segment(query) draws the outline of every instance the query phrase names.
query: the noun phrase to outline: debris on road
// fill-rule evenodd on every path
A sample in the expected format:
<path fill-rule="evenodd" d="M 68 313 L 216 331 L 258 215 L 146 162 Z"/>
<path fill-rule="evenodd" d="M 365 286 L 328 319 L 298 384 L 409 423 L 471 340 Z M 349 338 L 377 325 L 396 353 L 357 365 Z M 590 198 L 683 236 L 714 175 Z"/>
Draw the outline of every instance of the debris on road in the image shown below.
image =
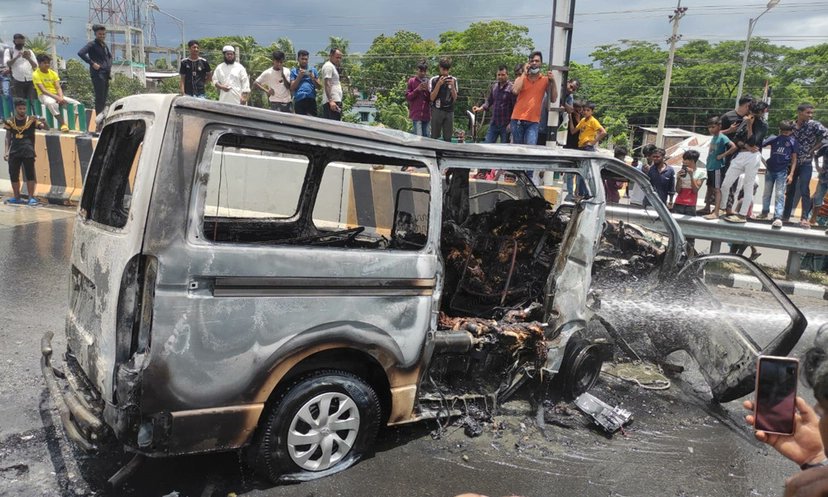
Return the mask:
<path fill-rule="evenodd" d="M 576 406 L 592 418 L 594 422 L 604 430 L 608 434 L 612 434 L 620 429 L 624 426 L 632 421 L 632 413 L 619 407 L 613 407 L 589 393 L 582 393 L 575 401 Z"/>

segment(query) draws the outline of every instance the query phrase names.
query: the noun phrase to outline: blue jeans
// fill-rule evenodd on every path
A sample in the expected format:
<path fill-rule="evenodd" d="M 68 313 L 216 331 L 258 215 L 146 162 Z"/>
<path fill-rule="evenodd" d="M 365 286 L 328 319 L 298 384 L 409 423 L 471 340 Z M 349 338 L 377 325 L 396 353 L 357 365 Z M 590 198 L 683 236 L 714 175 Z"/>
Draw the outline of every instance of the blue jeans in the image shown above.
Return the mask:
<path fill-rule="evenodd" d="M 536 145 L 537 141 L 539 124 L 535 122 L 519 120 L 511 120 L 512 142 L 515 144 L 523 144 Z"/>
<path fill-rule="evenodd" d="M 413 121 L 413 134 L 420 136 L 426 137 L 430 137 L 430 121 Z"/>
<path fill-rule="evenodd" d="M 507 143 L 508 136 L 507 129 L 508 125 L 498 125 L 491 123 L 487 131 L 486 136 L 484 140 L 485 143 L 496 143 L 499 137 L 501 143 Z"/>
<path fill-rule="evenodd" d="M 783 170 L 776 172 L 766 171 L 765 176 L 765 183 L 762 204 L 762 214 L 769 214 L 771 198 L 774 191 L 776 196 L 773 219 L 781 219 L 784 211 L 787 170 Z"/>

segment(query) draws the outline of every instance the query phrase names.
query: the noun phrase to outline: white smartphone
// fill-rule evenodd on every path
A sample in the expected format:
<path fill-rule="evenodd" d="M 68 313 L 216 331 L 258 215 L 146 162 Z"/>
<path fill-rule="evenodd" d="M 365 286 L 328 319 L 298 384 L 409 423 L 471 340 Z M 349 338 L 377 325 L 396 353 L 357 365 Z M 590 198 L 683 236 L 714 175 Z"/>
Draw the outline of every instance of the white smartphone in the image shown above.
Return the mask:
<path fill-rule="evenodd" d="M 756 387 L 754 407 L 754 429 L 769 433 L 787 435 L 793 434 L 795 426 L 795 402 L 797 391 L 799 360 L 788 357 L 760 356 L 757 361 L 756 376 Z"/>

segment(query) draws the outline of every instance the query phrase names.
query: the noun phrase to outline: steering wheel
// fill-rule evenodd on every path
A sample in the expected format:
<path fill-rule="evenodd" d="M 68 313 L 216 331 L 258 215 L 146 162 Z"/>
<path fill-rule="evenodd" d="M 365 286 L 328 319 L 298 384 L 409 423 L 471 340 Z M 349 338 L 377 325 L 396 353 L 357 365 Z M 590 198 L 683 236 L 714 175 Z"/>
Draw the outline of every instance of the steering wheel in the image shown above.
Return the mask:
<path fill-rule="evenodd" d="M 323 233 L 310 237 L 309 241 L 318 240 L 324 238 L 332 238 L 329 240 L 324 240 L 322 243 L 326 244 L 335 241 L 342 240 L 347 244 L 353 242 L 356 237 L 365 230 L 364 226 L 357 227 L 333 232 Z"/>

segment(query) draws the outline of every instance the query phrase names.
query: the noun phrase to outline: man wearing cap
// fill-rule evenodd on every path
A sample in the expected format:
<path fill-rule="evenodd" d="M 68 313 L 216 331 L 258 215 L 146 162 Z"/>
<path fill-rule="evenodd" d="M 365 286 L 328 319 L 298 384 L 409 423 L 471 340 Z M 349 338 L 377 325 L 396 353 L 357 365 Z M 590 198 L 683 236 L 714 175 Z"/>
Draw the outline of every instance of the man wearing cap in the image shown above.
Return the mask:
<path fill-rule="evenodd" d="M 113 60 L 111 52 L 105 41 L 106 37 L 106 28 L 102 25 L 97 24 L 92 26 L 92 30 L 96 38 L 87 44 L 78 52 L 78 56 L 89 65 L 90 76 L 93 86 L 95 101 L 95 108 L 96 114 L 100 117 L 105 109 L 106 105 L 111 77 L 112 59 Z"/>
<path fill-rule="evenodd" d="M 33 100 L 37 98 L 34 86 L 32 82 L 33 72 L 37 67 L 37 63 L 34 55 L 31 50 L 25 48 L 25 36 L 19 33 L 13 35 L 13 42 L 14 46 L 5 50 L 3 58 L 3 65 L 7 67 L 10 72 L 11 78 L 11 93 L 14 98 Z"/>
<path fill-rule="evenodd" d="M 224 62 L 217 66 L 213 74 L 213 81 L 216 87 L 219 91 L 219 101 L 222 102 L 246 105 L 250 91 L 250 84 L 248 75 L 243 65 L 236 62 L 236 58 L 235 49 L 229 45 L 223 46 Z"/>

